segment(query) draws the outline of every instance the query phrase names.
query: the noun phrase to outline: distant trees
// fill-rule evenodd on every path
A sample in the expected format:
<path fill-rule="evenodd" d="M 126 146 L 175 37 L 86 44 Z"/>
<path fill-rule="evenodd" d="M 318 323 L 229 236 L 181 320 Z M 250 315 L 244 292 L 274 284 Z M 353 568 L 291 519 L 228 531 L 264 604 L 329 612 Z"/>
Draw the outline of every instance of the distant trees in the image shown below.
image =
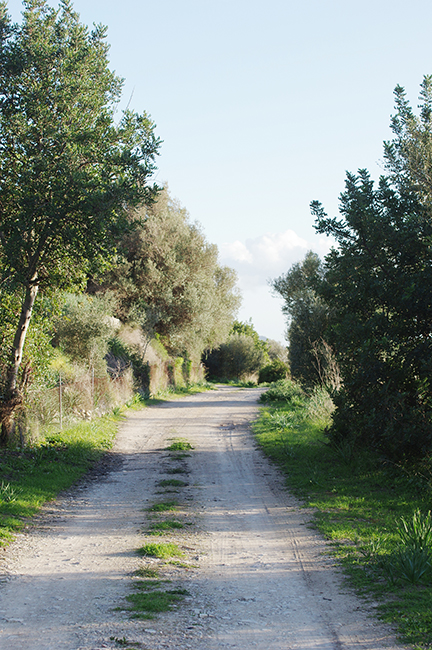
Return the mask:
<path fill-rule="evenodd" d="M 251 321 L 234 321 L 228 338 L 218 347 L 209 351 L 204 355 L 203 360 L 210 378 L 231 380 L 236 379 L 242 380 L 258 373 L 260 369 L 270 362 L 265 341 L 261 340 Z"/>
<path fill-rule="evenodd" d="M 103 287 L 114 291 L 119 301 L 119 314 L 124 321 L 137 321 L 150 338 L 158 335 L 170 354 L 184 354 L 198 361 L 203 351 L 214 347 L 226 339 L 240 303 L 240 297 L 236 286 L 236 274 L 232 269 L 219 265 L 217 247 L 208 243 L 198 225 L 190 222 L 188 212 L 169 196 L 168 188 L 164 188 L 152 206 L 141 206 L 132 217 L 139 222 L 133 231 L 123 237 L 120 247 L 122 255 L 117 264 L 106 277 Z"/>
<path fill-rule="evenodd" d="M 288 320 L 287 338 L 289 343 L 288 357 L 291 375 L 294 379 L 309 387 L 322 382 L 325 369 L 328 363 L 323 350 L 323 343 L 329 317 L 329 309 L 327 305 L 317 292 L 317 286 L 324 275 L 324 265 L 317 254 L 309 251 L 302 262 L 294 264 L 289 271 L 270 282 L 274 291 L 284 299 L 282 310 Z"/>
<path fill-rule="evenodd" d="M 156 190 L 147 183 L 153 171 L 159 143 L 154 133 L 154 126 L 147 116 L 126 111 L 122 118 L 114 120 L 114 110 L 121 93 L 122 81 L 108 68 L 108 46 L 105 41 L 106 30 L 99 26 L 91 32 L 81 24 L 69 1 L 62 0 L 59 11 L 51 9 L 45 0 L 25 0 L 22 24 L 16 26 L 10 22 L 5 2 L 0 3 L 0 257 L 2 291 L 15 292 L 20 296 L 20 314 L 14 326 L 15 331 L 6 368 L 2 372 L 2 394 L 0 403 L 1 441 L 6 442 L 12 429 L 14 412 L 23 400 L 19 376 L 24 344 L 36 297 L 40 288 L 48 290 L 82 283 L 87 272 L 105 265 L 113 250 L 113 243 L 125 226 L 125 207 L 151 201 Z"/>

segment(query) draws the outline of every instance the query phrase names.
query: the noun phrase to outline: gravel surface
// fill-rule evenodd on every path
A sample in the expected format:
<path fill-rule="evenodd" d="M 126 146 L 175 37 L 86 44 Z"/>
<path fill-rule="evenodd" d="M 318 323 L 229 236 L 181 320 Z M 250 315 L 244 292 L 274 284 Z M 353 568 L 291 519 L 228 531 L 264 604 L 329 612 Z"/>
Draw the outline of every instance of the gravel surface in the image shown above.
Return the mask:
<path fill-rule="evenodd" d="M 307 524 L 310 516 L 284 488 L 280 475 L 256 447 L 248 425 L 257 414 L 257 398 L 261 390 L 222 387 L 215 391 L 184 397 L 131 414 L 121 427 L 114 450 L 83 483 L 47 506 L 31 527 L 3 552 L 1 559 L 0 607 L 0 649 L 7 650 L 99 650 L 105 648 L 218 650 L 225 647 L 241 650 L 369 650 L 400 649 L 390 630 L 373 620 L 373 605 L 358 601 L 346 587 L 326 553 L 326 543 Z M 136 590 L 137 570 L 159 570 L 166 589 L 183 588 L 188 594 L 170 611 L 147 620 L 132 618 L 127 597 Z M 176 542 L 185 555 L 178 563 L 139 556 L 136 552 L 145 542 Z M 164 537 L 148 536 L 148 527 L 169 517 L 182 522 L 185 527 Z M 189 441 L 195 448 L 186 454 L 166 450 L 176 437 Z M 158 502 L 177 500 L 175 513 L 152 513 L 148 509 Z M 174 478 L 185 481 L 185 487 L 162 487 L 158 483 Z"/>

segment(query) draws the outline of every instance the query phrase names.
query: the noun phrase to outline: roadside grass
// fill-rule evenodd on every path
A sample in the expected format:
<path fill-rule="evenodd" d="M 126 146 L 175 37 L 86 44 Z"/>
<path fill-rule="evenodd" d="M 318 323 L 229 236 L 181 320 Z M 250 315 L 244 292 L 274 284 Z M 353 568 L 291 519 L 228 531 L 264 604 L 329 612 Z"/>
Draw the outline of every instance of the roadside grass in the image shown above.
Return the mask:
<path fill-rule="evenodd" d="M 68 488 L 86 473 L 111 447 L 124 411 L 117 409 L 115 414 L 104 416 L 89 422 L 81 422 L 62 431 L 52 431 L 37 443 L 27 447 L 0 449 L 0 546 L 8 544 L 13 538 L 14 533 L 18 532 L 40 509 L 44 503 L 55 498 L 59 492 Z"/>
<path fill-rule="evenodd" d="M 428 513 L 431 501 L 431 487 L 427 478 L 422 478 L 418 468 L 396 467 L 373 454 L 349 444 L 338 448 L 330 445 L 323 431 L 331 416 L 325 396 L 316 394 L 310 398 L 295 392 L 283 401 L 269 400 L 254 426 L 255 437 L 267 455 L 277 462 L 286 477 L 286 484 L 305 506 L 315 509 L 315 524 L 330 542 L 332 553 L 342 565 L 349 581 L 363 597 L 371 597 L 378 601 L 378 615 L 384 620 L 396 626 L 402 640 L 420 649 L 432 648 L 432 521 Z M 427 540 L 418 542 L 419 536 Z"/>
<path fill-rule="evenodd" d="M 215 386 L 208 382 L 204 380 L 201 381 L 188 383 L 185 387 L 179 387 L 175 388 L 171 387 L 158 391 L 152 396 L 154 400 L 163 401 L 173 399 L 187 395 L 191 395 L 210 390 L 215 390 Z"/>

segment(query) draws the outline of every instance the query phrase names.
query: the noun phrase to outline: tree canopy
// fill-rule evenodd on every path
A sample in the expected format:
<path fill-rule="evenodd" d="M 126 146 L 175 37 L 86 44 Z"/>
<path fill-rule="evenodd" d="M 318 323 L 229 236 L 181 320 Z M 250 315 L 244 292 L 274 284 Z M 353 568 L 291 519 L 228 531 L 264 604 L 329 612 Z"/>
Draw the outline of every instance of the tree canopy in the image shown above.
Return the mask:
<path fill-rule="evenodd" d="M 24 342 L 38 290 L 69 286 L 83 281 L 86 273 L 107 263 L 113 253 L 114 243 L 126 226 L 125 209 L 152 200 L 157 188 L 149 183 L 159 145 L 154 125 L 147 115 L 126 111 L 118 118 L 115 112 L 122 88 L 122 80 L 109 69 L 105 27 L 97 26 L 91 31 L 81 23 L 69 0 L 62 0 L 58 10 L 52 9 L 45 0 L 25 0 L 22 24 L 11 24 L 6 3 L 0 2 L 0 255 L 2 291 L 22 290 L 23 298 L 7 372 L 3 374 L 3 397 L 1 406 L 3 433 L 9 428 L 13 411 L 21 401 L 18 380 Z"/>
<path fill-rule="evenodd" d="M 327 305 L 317 293 L 316 288 L 318 282 L 323 278 L 324 272 L 323 263 L 315 252 L 309 251 L 302 262 L 294 264 L 286 273 L 271 281 L 271 285 L 274 291 L 284 299 L 282 310 L 288 321 L 287 338 L 289 343 L 288 356 L 290 369 L 292 377 L 306 386 L 310 387 L 322 381 L 323 373 L 327 364 L 327 360 L 322 348 L 326 329 L 328 322 L 329 310 Z"/>
<path fill-rule="evenodd" d="M 134 230 L 123 237 L 121 244 L 122 256 L 105 280 L 104 287 L 115 291 L 120 303 L 120 315 L 123 320 L 138 320 L 149 337 L 158 334 L 169 351 L 174 354 L 186 353 L 192 358 L 199 359 L 203 350 L 214 347 L 226 339 L 240 303 L 240 298 L 236 287 L 236 274 L 231 268 L 218 265 L 218 247 L 207 242 L 198 224 L 191 223 L 187 211 L 169 195 L 168 188 L 163 188 L 153 205 L 140 207 L 133 217 L 140 222 Z"/>
<path fill-rule="evenodd" d="M 319 294 L 335 315 L 328 333 L 336 349 L 343 376 L 343 387 L 335 399 L 337 407 L 331 432 L 336 438 L 351 437 L 377 448 L 393 458 L 424 457 L 432 450 L 432 250 L 431 186 L 429 181 L 432 141 L 430 134 L 432 97 L 431 80 L 425 77 L 421 92 L 420 118 L 414 115 L 399 86 L 396 90 L 396 114 L 392 122 L 394 141 L 385 144 L 388 177 L 382 177 L 376 187 L 366 170 L 347 175 L 345 192 L 341 196 L 340 218 L 328 218 L 319 202 L 312 203 L 312 212 L 317 217 L 316 230 L 335 237 L 338 247 L 331 250 L 325 261 L 325 276 L 319 286 Z"/>

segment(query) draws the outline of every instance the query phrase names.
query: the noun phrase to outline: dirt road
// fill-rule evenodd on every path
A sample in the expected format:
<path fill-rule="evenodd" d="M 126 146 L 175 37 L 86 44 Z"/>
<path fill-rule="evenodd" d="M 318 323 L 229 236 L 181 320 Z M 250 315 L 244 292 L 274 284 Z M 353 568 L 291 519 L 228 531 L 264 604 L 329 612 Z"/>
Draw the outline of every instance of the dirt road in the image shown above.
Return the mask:
<path fill-rule="evenodd" d="M 0 649 L 7 650 L 95 650 L 117 648 L 217 650 L 225 647 L 241 650 L 378 650 L 399 648 L 388 629 L 377 624 L 359 601 L 344 586 L 331 561 L 322 554 L 326 544 L 307 525 L 308 515 L 283 488 L 279 474 L 255 446 L 248 424 L 256 415 L 259 389 L 225 388 L 177 400 L 131 414 L 120 430 L 109 471 L 103 476 L 89 480 L 47 508 L 34 529 L 18 537 L 2 556 L 3 579 L 0 586 Z M 186 554 L 184 562 L 163 565 L 166 576 L 189 591 L 181 605 L 153 620 L 130 619 L 125 598 L 133 589 L 136 571 L 143 563 L 135 551 L 150 539 L 144 534 L 152 520 L 148 507 L 168 498 L 179 500 L 178 517 L 189 525 L 168 539 L 177 542 Z M 165 450 L 173 438 L 187 439 L 195 448 L 186 458 L 174 457 Z M 160 481 L 180 476 L 188 485 L 173 492 L 160 488 Z"/>

